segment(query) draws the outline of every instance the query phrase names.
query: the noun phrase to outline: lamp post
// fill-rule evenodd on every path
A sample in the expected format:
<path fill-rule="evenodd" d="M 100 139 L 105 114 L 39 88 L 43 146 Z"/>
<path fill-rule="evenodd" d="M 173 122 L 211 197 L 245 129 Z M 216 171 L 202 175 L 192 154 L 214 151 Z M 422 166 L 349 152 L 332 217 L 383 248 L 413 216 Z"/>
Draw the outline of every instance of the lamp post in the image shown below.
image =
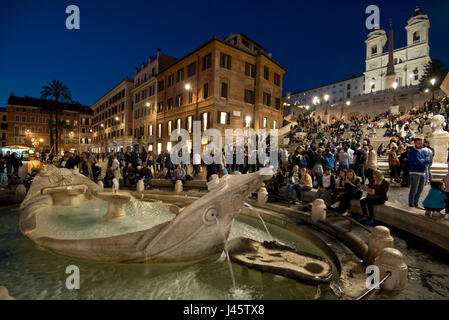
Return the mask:
<path fill-rule="evenodd" d="M 396 105 L 396 90 L 398 86 L 398 84 L 399 83 L 395 82 L 393 84 L 394 91 L 393 104 L 395 107 Z"/>
<path fill-rule="evenodd" d="M 432 85 L 432 102 L 434 99 L 434 90 L 435 90 L 434 86 L 436 82 L 436 79 L 434 78 L 433 77 L 430 81 L 430 82 Z"/>

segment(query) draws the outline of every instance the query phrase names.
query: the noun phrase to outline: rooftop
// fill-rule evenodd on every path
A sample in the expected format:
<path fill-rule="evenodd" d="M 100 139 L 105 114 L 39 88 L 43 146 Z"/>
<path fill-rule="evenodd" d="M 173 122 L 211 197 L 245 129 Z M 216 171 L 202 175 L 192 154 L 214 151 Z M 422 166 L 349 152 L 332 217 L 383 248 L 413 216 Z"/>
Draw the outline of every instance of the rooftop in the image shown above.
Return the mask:
<path fill-rule="evenodd" d="M 8 99 L 8 106 L 30 106 L 44 108 L 48 107 L 56 103 L 52 100 L 45 99 L 30 97 L 18 97 L 11 95 Z M 73 111 L 82 113 L 87 114 L 92 114 L 92 110 L 90 107 L 82 105 L 77 102 L 73 103 L 61 102 L 57 104 L 66 111 Z"/>

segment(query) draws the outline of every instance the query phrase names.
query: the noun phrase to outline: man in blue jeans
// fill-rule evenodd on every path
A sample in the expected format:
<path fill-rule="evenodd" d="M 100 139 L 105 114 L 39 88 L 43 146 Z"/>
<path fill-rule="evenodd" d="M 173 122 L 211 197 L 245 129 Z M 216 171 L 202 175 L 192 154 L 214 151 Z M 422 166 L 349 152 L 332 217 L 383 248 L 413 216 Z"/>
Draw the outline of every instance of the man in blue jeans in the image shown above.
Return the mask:
<path fill-rule="evenodd" d="M 423 145 L 423 140 L 420 138 L 415 138 L 414 142 L 415 146 L 408 154 L 408 159 L 410 166 L 410 182 L 409 203 L 409 207 L 418 207 L 418 204 L 421 193 L 422 193 L 425 182 L 425 173 L 426 165 L 431 163 L 431 159 L 427 157 L 425 153 L 422 151 Z"/>

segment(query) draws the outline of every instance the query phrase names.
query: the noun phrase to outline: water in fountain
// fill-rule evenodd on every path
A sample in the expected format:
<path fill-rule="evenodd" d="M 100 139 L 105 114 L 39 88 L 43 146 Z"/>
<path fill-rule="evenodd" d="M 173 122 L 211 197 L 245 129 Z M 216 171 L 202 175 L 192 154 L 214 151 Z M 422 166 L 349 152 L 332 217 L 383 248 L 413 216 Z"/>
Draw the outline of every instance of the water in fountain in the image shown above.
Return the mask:
<path fill-rule="evenodd" d="M 270 241 L 273 241 L 273 238 L 268 229 L 266 225 L 259 212 L 251 205 L 247 203 L 244 203 L 245 206 L 257 214 L 258 217 L 261 221 L 270 239 Z"/>
<path fill-rule="evenodd" d="M 233 289 L 235 290 L 236 286 L 235 279 L 233 271 L 232 266 L 229 255 L 229 253 L 227 245 L 227 240 L 223 230 L 221 226 L 217 217 L 215 217 L 217 224 L 222 234 L 224 243 L 224 252 L 225 252 L 229 267 L 233 285 Z"/>

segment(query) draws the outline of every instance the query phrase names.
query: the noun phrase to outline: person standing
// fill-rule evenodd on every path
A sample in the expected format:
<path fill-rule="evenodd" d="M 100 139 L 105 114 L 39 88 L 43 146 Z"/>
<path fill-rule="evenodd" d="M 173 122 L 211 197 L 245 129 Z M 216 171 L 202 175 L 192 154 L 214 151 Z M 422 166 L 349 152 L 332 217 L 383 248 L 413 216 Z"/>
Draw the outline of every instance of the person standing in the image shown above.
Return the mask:
<path fill-rule="evenodd" d="M 410 168 L 410 182 L 409 203 L 409 207 L 413 208 L 415 207 L 419 208 L 418 205 L 420 196 L 423 190 L 424 185 L 425 181 L 425 176 L 426 164 L 430 164 L 431 159 L 426 159 L 426 154 L 422 151 L 423 145 L 423 140 L 420 138 L 415 138 L 414 143 L 415 145 L 413 149 L 409 152 L 408 157 Z"/>
<path fill-rule="evenodd" d="M 377 170 L 377 154 L 374 150 L 374 147 L 371 145 L 369 145 L 368 160 L 367 158 L 366 166 L 366 170 L 365 174 L 369 181 L 369 185 L 374 183 L 373 173 Z"/>

